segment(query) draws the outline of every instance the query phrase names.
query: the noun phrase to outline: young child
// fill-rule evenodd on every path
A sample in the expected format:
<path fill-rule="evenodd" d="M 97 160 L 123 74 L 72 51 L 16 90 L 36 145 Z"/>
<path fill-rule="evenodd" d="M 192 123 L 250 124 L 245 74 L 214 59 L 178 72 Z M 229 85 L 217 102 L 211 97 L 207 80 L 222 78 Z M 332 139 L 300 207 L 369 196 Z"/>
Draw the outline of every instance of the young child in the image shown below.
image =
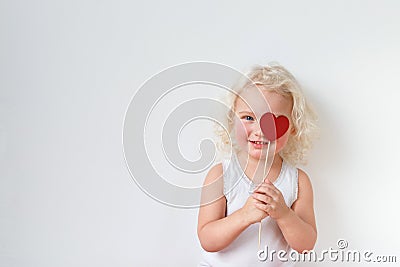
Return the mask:
<path fill-rule="evenodd" d="M 228 133 L 221 131 L 222 144 L 231 148 L 230 156 L 211 168 L 205 179 L 202 195 L 202 205 L 199 211 L 198 222 L 198 236 L 204 252 L 200 266 L 291 266 L 295 263 L 289 259 L 290 251 L 294 250 L 300 253 L 314 248 L 317 235 L 313 204 L 313 194 L 311 182 L 306 173 L 293 166 L 304 161 L 305 154 L 310 147 L 313 133 L 315 129 L 315 116 L 307 103 L 295 78 L 284 68 L 277 64 L 256 67 L 246 76 L 250 79 L 240 85 L 231 99 L 231 109 L 228 115 Z M 274 114 L 276 118 L 288 118 L 289 125 L 284 135 L 268 139 L 265 131 L 259 121 L 267 111 Z M 274 249 L 277 253 L 281 250 L 285 251 L 288 261 L 279 260 L 277 255 L 264 261 L 259 260 L 259 250 L 269 253 Z"/>

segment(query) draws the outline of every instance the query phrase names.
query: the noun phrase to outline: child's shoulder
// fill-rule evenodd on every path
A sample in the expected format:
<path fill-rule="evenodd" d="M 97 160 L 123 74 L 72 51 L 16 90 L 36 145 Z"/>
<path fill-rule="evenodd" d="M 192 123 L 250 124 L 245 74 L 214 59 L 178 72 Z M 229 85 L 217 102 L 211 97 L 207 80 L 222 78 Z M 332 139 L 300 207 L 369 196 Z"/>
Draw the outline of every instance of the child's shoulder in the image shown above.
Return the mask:
<path fill-rule="evenodd" d="M 308 175 L 303 169 L 296 167 L 296 168 L 298 172 L 299 181 L 300 179 L 303 180 L 310 180 L 309 176 Z"/>
<path fill-rule="evenodd" d="M 220 178 L 223 174 L 223 167 L 222 163 L 217 163 L 217 164 L 210 168 L 204 182 L 206 184 L 212 183 Z"/>
<path fill-rule="evenodd" d="M 312 184 L 310 179 L 307 173 L 303 170 L 299 168 L 297 168 L 298 172 L 298 182 L 299 188 L 307 189 L 308 190 L 312 190 Z"/>

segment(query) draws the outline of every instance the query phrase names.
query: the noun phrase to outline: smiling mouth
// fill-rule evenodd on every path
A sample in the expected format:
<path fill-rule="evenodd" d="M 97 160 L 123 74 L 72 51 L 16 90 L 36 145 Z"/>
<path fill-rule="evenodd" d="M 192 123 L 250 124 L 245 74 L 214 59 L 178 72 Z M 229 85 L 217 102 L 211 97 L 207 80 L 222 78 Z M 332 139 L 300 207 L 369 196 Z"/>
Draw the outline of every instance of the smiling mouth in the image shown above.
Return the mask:
<path fill-rule="evenodd" d="M 254 144 L 265 145 L 269 143 L 269 142 L 258 141 L 254 141 L 250 140 L 248 141 Z"/>

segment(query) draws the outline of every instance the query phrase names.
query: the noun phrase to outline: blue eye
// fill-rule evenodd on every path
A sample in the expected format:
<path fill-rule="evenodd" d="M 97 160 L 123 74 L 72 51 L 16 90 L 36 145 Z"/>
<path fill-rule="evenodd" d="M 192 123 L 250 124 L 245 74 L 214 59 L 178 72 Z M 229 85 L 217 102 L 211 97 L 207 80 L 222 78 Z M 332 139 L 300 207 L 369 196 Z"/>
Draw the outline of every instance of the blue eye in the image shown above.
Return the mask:
<path fill-rule="evenodd" d="M 253 121 L 255 119 L 253 117 L 249 116 L 245 116 L 243 117 L 246 121 L 247 120 Z"/>

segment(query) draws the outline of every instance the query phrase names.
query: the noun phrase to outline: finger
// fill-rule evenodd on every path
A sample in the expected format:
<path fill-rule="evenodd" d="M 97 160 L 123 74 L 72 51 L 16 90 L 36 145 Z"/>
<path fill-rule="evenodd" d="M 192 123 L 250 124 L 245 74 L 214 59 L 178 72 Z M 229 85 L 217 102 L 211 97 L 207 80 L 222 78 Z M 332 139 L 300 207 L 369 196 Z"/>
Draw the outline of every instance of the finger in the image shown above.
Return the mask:
<path fill-rule="evenodd" d="M 254 192 L 263 192 L 265 190 L 266 186 L 264 186 L 261 184 L 255 188 Z"/>
<path fill-rule="evenodd" d="M 270 182 L 263 182 L 261 185 L 272 188 L 278 190 L 274 184 Z"/>
<path fill-rule="evenodd" d="M 268 215 L 269 213 L 270 208 L 269 206 L 271 205 L 267 204 L 264 204 L 257 202 L 256 201 L 255 206 L 256 208 L 262 211 L 267 213 Z"/>
<path fill-rule="evenodd" d="M 273 190 L 275 195 L 280 195 L 281 193 L 281 191 L 272 184 L 265 184 L 264 183 L 263 188 L 268 188 L 272 190 L 272 192 Z"/>
<path fill-rule="evenodd" d="M 252 195 L 255 199 L 267 204 L 271 203 L 274 200 L 271 197 L 264 194 L 258 193 L 253 193 Z"/>
<path fill-rule="evenodd" d="M 271 187 L 271 185 L 264 182 L 262 182 L 255 190 L 255 191 L 260 190 L 265 191 L 266 188 L 274 188 L 276 187 Z"/>
<path fill-rule="evenodd" d="M 253 191 L 256 192 L 261 193 L 265 193 L 265 192 L 267 188 L 265 185 L 261 184 Z"/>
<path fill-rule="evenodd" d="M 272 188 L 266 186 L 262 186 L 264 187 L 261 187 L 253 193 L 259 193 L 267 195 L 271 197 L 275 200 L 279 199 L 280 191 L 275 190 Z"/>

